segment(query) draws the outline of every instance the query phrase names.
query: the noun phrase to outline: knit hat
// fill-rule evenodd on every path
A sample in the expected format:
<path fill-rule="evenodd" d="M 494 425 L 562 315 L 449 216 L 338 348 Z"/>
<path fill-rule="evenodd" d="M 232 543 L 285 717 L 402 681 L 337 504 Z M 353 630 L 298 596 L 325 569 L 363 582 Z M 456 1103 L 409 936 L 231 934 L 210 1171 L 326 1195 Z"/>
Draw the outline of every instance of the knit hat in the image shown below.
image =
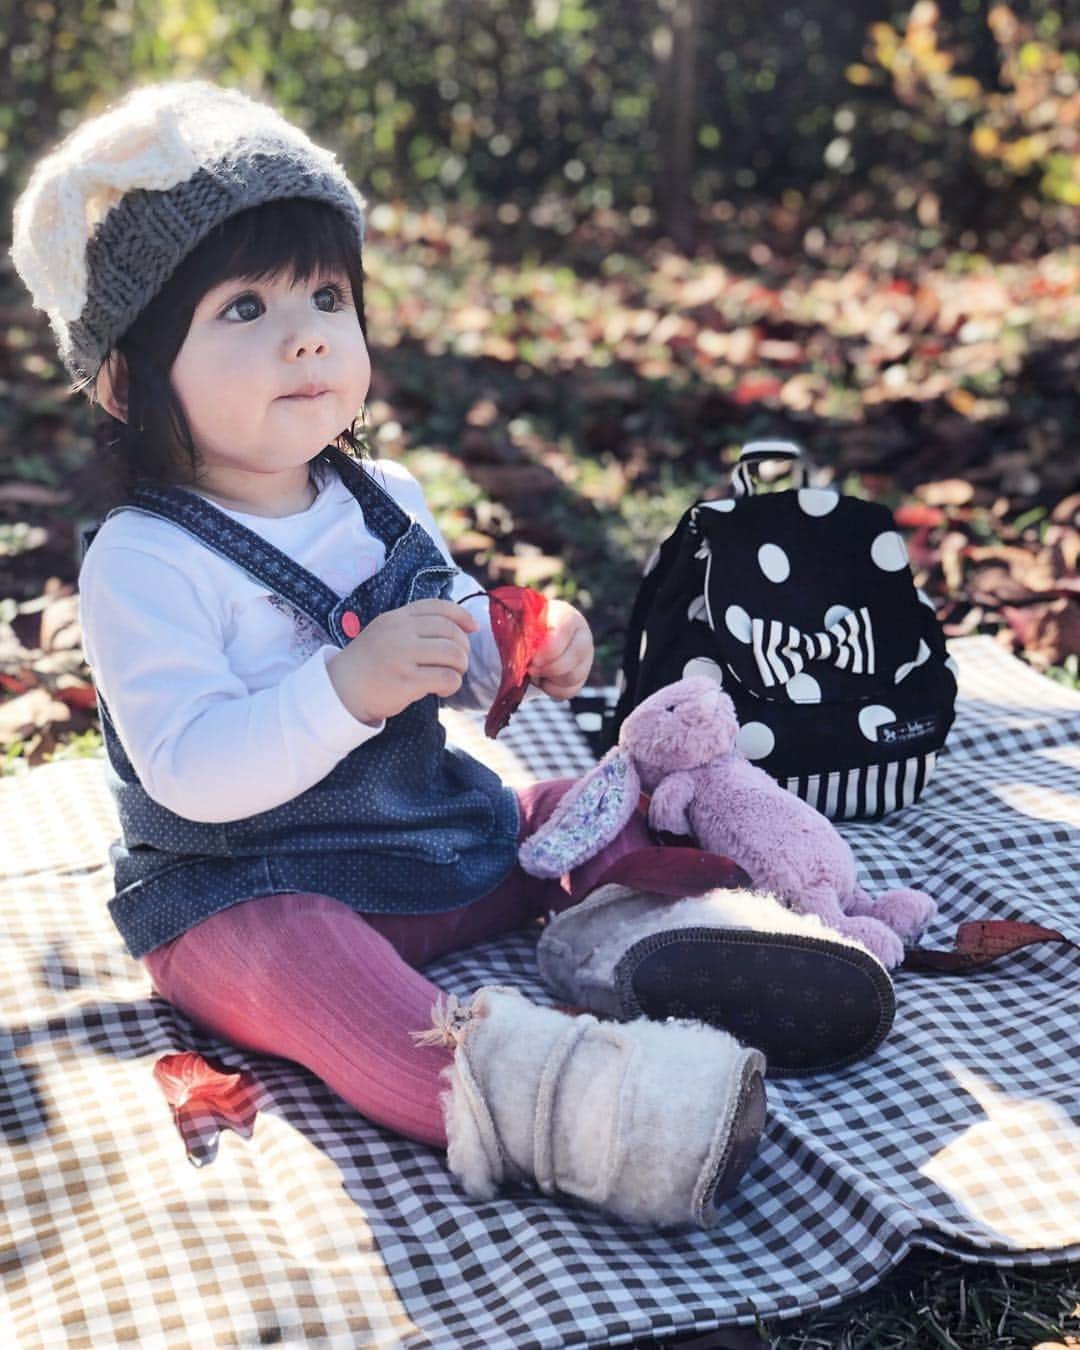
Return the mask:
<path fill-rule="evenodd" d="M 243 210 L 278 198 L 308 198 L 334 206 L 355 226 L 360 244 L 364 231 L 364 201 L 333 156 L 267 106 L 237 92 L 198 81 L 160 84 L 136 89 L 100 115 L 82 124 L 37 165 L 15 207 L 12 258 L 37 307 L 47 312 L 65 366 L 75 379 L 94 378 L 111 349 L 184 259 L 221 222 Z"/>

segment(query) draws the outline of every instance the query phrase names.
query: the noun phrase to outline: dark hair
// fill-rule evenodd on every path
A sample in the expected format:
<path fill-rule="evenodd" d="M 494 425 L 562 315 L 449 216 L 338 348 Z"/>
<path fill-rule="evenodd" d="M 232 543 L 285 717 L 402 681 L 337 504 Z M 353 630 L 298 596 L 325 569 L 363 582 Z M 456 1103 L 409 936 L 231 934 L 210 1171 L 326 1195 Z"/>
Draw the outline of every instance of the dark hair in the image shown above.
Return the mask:
<path fill-rule="evenodd" d="M 187 334 L 196 306 L 209 290 L 233 277 L 260 279 L 287 273 L 302 282 L 322 270 L 341 270 L 348 276 L 360 325 L 366 339 L 361 248 L 354 229 L 345 216 L 330 205 L 306 198 L 278 199 L 243 211 L 221 222 L 184 260 L 115 346 L 126 362 L 128 377 L 127 422 L 109 421 L 114 437 L 106 442 L 110 496 L 124 498 L 138 485 L 196 481 L 199 460 L 185 415 L 171 384 L 170 370 Z M 355 421 L 336 439 L 338 448 L 363 457 L 366 449 Z"/>

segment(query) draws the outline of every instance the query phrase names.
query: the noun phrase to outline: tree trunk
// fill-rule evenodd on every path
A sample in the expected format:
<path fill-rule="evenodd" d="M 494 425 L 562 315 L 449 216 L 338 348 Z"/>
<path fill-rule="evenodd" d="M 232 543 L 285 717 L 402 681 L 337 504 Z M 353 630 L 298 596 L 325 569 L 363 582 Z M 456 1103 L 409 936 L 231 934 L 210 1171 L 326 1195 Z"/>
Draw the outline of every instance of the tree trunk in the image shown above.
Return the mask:
<path fill-rule="evenodd" d="M 696 243 L 695 212 L 691 191 L 694 167 L 697 121 L 696 98 L 696 67 L 702 0 L 675 0 L 671 13 L 671 53 L 659 62 L 658 74 L 660 91 L 659 162 L 656 186 L 656 199 L 661 226 L 676 245 L 685 251 L 691 251 Z"/>

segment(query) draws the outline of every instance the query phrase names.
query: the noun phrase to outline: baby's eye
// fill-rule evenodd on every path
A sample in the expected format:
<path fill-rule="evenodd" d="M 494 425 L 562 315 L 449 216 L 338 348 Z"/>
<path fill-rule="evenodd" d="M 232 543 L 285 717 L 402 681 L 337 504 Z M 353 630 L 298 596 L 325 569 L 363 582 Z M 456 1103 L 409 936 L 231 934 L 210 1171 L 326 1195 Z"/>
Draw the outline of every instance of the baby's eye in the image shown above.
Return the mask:
<path fill-rule="evenodd" d="M 327 312 L 333 312 L 345 305 L 345 295 L 344 290 L 338 283 L 326 283 L 316 291 L 314 296 L 317 307 Z"/>
<path fill-rule="evenodd" d="M 241 322 L 249 322 L 259 317 L 265 310 L 263 303 L 255 293 L 245 293 L 230 303 L 222 313 L 222 317 L 227 317 L 234 313 Z"/>

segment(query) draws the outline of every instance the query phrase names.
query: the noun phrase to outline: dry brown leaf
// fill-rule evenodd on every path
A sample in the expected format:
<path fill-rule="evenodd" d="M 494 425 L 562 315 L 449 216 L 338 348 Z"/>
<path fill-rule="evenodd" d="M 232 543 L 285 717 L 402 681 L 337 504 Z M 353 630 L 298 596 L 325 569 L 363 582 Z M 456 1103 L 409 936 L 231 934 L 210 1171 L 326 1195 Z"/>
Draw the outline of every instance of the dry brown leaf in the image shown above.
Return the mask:
<path fill-rule="evenodd" d="M 804 361 L 806 356 L 805 349 L 797 342 L 785 340 L 770 339 L 761 341 L 758 347 L 758 358 L 771 364 L 786 365 L 799 365 Z"/>
<path fill-rule="evenodd" d="M 565 571 L 565 563 L 562 558 L 539 554 L 533 555 L 517 555 L 495 554 L 490 561 L 489 570 L 499 582 L 506 581 L 521 587 L 538 587 Z"/>
<path fill-rule="evenodd" d="M 0 483 L 0 504 L 36 505 L 49 507 L 63 505 L 71 501 L 71 493 L 66 490 L 56 489 L 40 483 L 20 481 Z"/>
<path fill-rule="evenodd" d="M 1033 595 L 1048 595 L 1063 589 L 1076 589 L 1076 578 L 1067 574 L 1075 569 L 1075 563 L 1072 569 L 1064 567 L 1064 555 L 1059 555 L 1050 547 L 1027 548 L 1002 543 L 988 546 L 971 546 L 966 554 L 974 564 L 985 564 L 998 569 L 1008 568 L 1017 587 Z"/>
<path fill-rule="evenodd" d="M 474 530 L 467 530 L 456 535 L 450 543 L 450 550 L 455 557 L 473 555 L 485 552 L 495 546 L 495 539 L 490 535 Z"/>
<path fill-rule="evenodd" d="M 930 507 L 959 507 L 970 503 L 974 495 L 974 487 L 968 479 L 951 478 L 919 484 L 915 489 L 915 494 Z"/>
<path fill-rule="evenodd" d="M 39 643 L 42 649 L 47 652 L 81 649 L 82 639 L 79 617 L 79 600 L 75 593 L 59 596 L 49 602 L 42 612 Z"/>
<path fill-rule="evenodd" d="M 1060 579 L 1068 579 L 1074 583 L 1078 580 L 1077 574 L 1080 563 L 1080 530 L 1067 525 L 1052 525 L 1047 529 L 1044 541 L 1052 556 L 1052 563 L 1056 576 Z"/>
<path fill-rule="evenodd" d="M 1051 512 L 1050 517 L 1052 522 L 1069 525 L 1080 525 L 1080 493 L 1075 493 L 1060 501 Z"/>
<path fill-rule="evenodd" d="M 461 458 L 471 464 L 475 463 L 502 464 L 514 458 L 514 452 L 503 436 L 484 427 L 476 426 L 467 426 L 458 438 L 457 447 Z"/>
<path fill-rule="evenodd" d="M 541 466 L 533 465 L 505 465 L 477 464 L 470 467 L 470 475 L 486 494 L 509 505 L 513 510 L 519 507 L 529 510 L 535 509 L 537 501 L 546 499 L 556 485 L 550 472 Z"/>
<path fill-rule="evenodd" d="M 39 687 L 0 703 L 0 746 L 27 739 L 50 725 L 71 723 L 72 715 L 71 709 L 45 689 Z"/>
<path fill-rule="evenodd" d="M 1066 598 L 1060 598 L 1052 601 L 1019 607 L 1003 606 L 1002 613 L 1014 635 L 1022 646 L 1028 659 L 1041 668 L 1062 664 L 1067 656 L 1080 653 L 1080 603 Z"/>
<path fill-rule="evenodd" d="M 499 409 L 494 400 L 489 397 L 481 397 L 473 404 L 466 415 L 465 420 L 468 425 L 474 427 L 487 427 L 497 422 L 499 418 Z"/>
<path fill-rule="evenodd" d="M 964 558 L 968 545 L 967 536 L 960 531 L 952 530 L 945 534 L 941 542 L 940 551 L 940 562 L 948 591 L 958 592 L 962 589 L 964 580 Z"/>
<path fill-rule="evenodd" d="M 993 560 L 974 568 L 968 582 L 968 590 L 971 597 L 980 604 L 995 607 L 1005 604 L 1022 604 L 1036 599 L 1041 592 L 1031 590 L 1018 579 L 1004 560 Z"/>

